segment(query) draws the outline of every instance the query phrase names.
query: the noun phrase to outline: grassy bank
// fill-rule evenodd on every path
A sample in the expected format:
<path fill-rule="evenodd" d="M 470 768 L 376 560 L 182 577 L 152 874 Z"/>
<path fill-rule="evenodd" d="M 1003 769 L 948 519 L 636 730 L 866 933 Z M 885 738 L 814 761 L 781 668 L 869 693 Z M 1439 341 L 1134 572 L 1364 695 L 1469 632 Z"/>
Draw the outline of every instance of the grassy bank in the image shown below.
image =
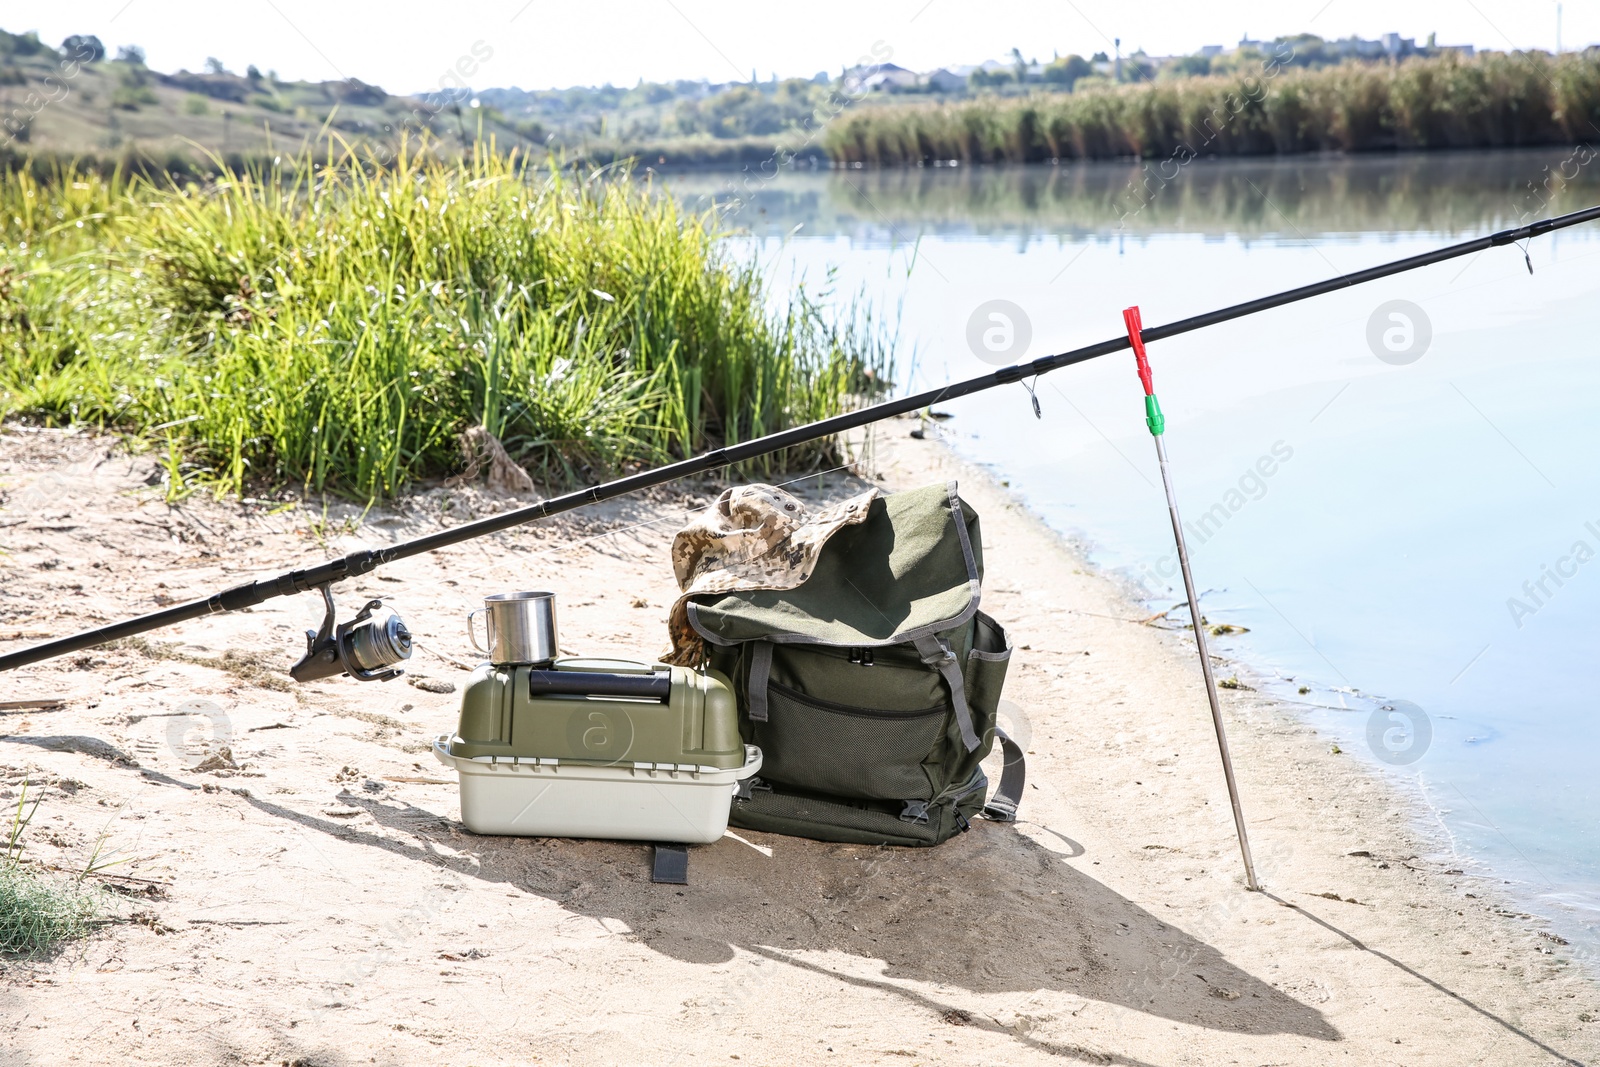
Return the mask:
<path fill-rule="evenodd" d="M 1410 60 L 1394 66 L 1353 64 L 1313 71 L 1268 67 L 1249 75 L 1168 80 L 1060 94 L 982 98 L 954 104 L 860 107 L 838 118 L 825 132 L 823 144 L 833 162 L 849 165 L 905 165 L 947 160 L 969 162 L 1037 162 L 1053 160 L 1280 154 L 1326 150 L 1349 151 L 1517 146 L 1600 141 L 1600 57 L 1582 54 L 1489 53 L 1467 60 L 1452 56 Z"/>
<path fill-rule="evenodd" d="M 774 312 L 757 268 L 729 257 L 712 216 L 691 214 L 638 182 L 531 168 L 514 158 L 482 151 L 464 162 L 412 155 L 378 171 L 347 158 L 285 172 L 225 173 L 211 185 L 164 188 L 150 181 L 67 171 L 44 183 L 21 171 L 0 186 L 0 413 L 121 428 L 170 449 L 173 476 L 237 491 L 261 481 L 382 498 L 415 479 L 459 469 L 458 435 L 482 425 L 541 481 L 564 484 L 752 437 L 833 413 L 876 388 L 889 368 L 883 334 L 866 316 L 841 324 L 823 316 L 799 288 Z M 833 461 L 832 445 L 822 443 L 771 460 L 773 468 Z"/>

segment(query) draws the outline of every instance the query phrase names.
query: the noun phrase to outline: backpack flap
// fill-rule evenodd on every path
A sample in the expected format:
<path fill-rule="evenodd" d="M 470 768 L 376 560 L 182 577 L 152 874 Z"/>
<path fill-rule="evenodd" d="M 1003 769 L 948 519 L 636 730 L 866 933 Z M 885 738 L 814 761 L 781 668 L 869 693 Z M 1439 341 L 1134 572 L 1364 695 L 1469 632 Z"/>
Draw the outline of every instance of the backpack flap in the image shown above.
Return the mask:
<path fill-rule="evenodd" d="M 948 631 L 971 619 L 978 609 L 982 569 L 978 517 L 964 509 L 952 482 L 874 498 L 865 521 L 838 529 L 827 541 L 810 576 L 798 588 L 746 591 L 697 598 L 688 605 L 688 617 L 695 631 L 711 644 L 726 646 L 755 640 L 865 648 L 912 642 L 921 636 Z"/>

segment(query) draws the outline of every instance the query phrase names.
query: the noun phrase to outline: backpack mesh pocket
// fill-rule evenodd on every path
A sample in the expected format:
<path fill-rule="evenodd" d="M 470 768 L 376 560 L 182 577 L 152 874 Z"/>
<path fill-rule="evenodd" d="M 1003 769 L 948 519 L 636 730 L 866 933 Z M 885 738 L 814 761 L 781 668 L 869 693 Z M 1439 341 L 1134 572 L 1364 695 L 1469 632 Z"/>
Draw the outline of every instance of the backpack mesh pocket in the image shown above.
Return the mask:
<path fill-rule="evenodd" d="M 922 764 L 938 758 L 951 709 L 946 704 L 915 711 L 885 711 L 864 709 L 816 699 L 774 682 L 768 687 L 769 721 L 754 723 L 754 741 L 765 753 L 763 777 L 795 787 L 843 797 L 896 800 L 931 800 L 935 785 Z"/>

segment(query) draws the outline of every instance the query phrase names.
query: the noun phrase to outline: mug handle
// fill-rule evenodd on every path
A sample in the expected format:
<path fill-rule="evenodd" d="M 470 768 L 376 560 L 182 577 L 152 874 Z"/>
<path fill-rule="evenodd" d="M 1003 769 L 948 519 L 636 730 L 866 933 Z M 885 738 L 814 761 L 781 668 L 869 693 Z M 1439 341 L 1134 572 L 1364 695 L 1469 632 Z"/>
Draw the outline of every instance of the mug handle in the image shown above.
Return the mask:
<path fill-rule="evenodd" d="M 467 633 L 473 649 L 481 654 L 488 655 L 492 654 L 492 648 L 484 648 L 478 644 L 473 623 L 475 616 L 486 613 L 487 609 L 478 609 L 467 613 Z M 485 634 L 487 639 L 492 643 L 492 637 L 488 631 L 488 625 L 486 620 Z"/>

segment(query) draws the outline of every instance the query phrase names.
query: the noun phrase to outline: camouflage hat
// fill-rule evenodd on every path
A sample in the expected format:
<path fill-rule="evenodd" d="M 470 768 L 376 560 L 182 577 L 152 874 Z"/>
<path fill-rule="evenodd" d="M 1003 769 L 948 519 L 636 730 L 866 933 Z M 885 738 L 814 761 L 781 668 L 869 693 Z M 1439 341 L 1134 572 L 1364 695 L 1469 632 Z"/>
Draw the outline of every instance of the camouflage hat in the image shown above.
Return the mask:
<path fill-rule="evenodd" d="M 813 514 L 799 500 L 775 486 L 759 483 L 726 489 L 712 507 L 699 514 L 674 537 L 671 554 L 675 576 L 682 592 L 673 605 L 668 619 L 671 648 L 661 661 L 675 665 L 696 666 L 704 659 L 703 640 L 688 623 L 687 604 L 691 597 L 739 591 L 792 589 L 802 584 L 810 575 L 822 547 L 839 528 L 864 521 L 870 504 L 881 492 L 875 488 Z"/>

